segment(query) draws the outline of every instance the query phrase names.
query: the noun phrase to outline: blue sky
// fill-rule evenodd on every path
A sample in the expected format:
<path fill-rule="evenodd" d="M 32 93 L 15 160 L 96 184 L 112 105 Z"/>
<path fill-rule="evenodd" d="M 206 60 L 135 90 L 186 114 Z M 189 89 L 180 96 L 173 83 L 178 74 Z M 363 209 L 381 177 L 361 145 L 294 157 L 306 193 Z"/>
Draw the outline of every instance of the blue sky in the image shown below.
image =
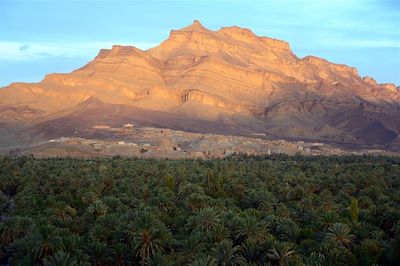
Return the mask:
<path fill-rule="evenodd" d="M 194 1 L 175 1 L 89 0 L 85 1 L 71 0 L 0 0 L 0 87 L 15 81 L 39 82 L 46 73 L 61 72 L 69 72 L 85 64 L 95 56 L 100 48 L 109 48 L 114 44 L 134 45 L 142 49 L 150 48 L 167 38 L 171 29 L 178 29 L 191 24 L 194 19 L 198 19 L 209 29 L 216 30 L 221 27 L 235 25 L 252 29 L 256 34 L 285 40 L 290 43 L 293 51 L 300 57 L 312 54 L 335 62 L 357 67 L 361 76 L 369 75 L 381 82 L 393 82 L 400 86 L 400 0 L 313 0 L 291 1 L 287 0 L 257 1 L 232 0 Z"/>

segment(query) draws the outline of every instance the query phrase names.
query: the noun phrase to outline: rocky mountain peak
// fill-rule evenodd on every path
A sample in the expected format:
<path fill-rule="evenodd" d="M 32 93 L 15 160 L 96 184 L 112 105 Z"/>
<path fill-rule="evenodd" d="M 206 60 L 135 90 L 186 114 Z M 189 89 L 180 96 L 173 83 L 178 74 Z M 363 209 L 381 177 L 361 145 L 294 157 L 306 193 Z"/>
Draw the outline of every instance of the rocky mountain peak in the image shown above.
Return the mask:
<path fill-rule="evenodd" d="M 181 29 L 180 31 L 210 31 L 204 27 L 199 20 L 194 20 L 192 24 L 188 26 Z"/>

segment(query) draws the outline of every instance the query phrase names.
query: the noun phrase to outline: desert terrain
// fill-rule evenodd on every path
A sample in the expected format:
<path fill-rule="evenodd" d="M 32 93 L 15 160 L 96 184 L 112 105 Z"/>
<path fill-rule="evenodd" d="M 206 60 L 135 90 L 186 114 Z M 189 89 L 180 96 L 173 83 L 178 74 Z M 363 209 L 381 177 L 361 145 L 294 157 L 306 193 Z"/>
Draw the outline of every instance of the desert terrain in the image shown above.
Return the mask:
<path fill-rule="evenodd" d="M 129 122 L 140 128 L 150 127 L 184 132 L 193 143 L 202 143 L 194 133 L 200 134 L 211 144 L 215 135 L 225 135 L 228 143 L 227 147 L 217 145 L 215 156 L 221 156 L 220 149 L 248 152 L 248 147 L 231 138 L 248 137 L 254 145 L 258 145 L 257 136 L 266 141 L 285 141 L 296 147 L 298 141 L 309 143 L 321 143 L 335 147 L 321 153 L 332 153 L 336 148 L 356 152 L 364 150 L 400 151 L 400 91 L 393 83 L 379 84 L 371 77 L 361 77 L 354 67 L 333 63 L 321 58 L 310 56 L 299 58 L 291 50 L 288 42 L 256 35 L 249 29 L 232 26 L 213 31 L 206 28 L 197 20 L 187 27 L 171 31 L 169 37 L 159 45 L 146 51 L 130 46 L 115 45 L 110 49 L 102 49 L 92 61 L 71 73 L 61 74 L 49 74 L 40 83 L 14 83 L 0 89 L 0 146 L 2 151 L 9 151 L 15 147 L 35 145 L 31 150 L 37 152 L 37 144 L 64 137 L 103 141 L 124 141 L 116 131 L 92 131 L 98 125 L 105 125 L 111 128 L 119 128 Z M 167 137 L 150 134 L 147 141 L 163 150 L 161 143 L 172 142 L 177 133 Z M 208 153 L 207 148 L 193 148 L 178 156 L 186 156 L 191 152 Z M 282 147 L 281 152 L 292 154 L 296 149 Z M 268 152 L 258 147 L 250 149 L 250 153 Z M 137 135 L 128 141 L 137 143 Z M 125 153 L 117 149 L 115 154 Z M 269 143 L 259 145 L 269 147 Z M 103 152 L 109 156 L 111 151 Z"/>

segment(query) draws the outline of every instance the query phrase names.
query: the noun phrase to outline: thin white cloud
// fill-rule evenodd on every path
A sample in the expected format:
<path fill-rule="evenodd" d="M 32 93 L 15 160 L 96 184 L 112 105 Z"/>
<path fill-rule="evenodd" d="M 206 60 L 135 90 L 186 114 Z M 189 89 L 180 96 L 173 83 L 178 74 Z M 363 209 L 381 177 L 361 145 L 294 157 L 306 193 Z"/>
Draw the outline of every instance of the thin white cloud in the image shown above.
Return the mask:
<path fill-rule="evenodd" d="M 85 57 L 91 57 L 98 53 L 99 49 L 110 49 L 114 44 L 125 45 L 131 45 L 141 49 L 147 49 L 153 47 L 156 43 L 132 43 L 110 42 L 90 42 L 68 43 L 42 42 L 24 42 L 4 41 L 0 41 L 0 61 L 5 60 L 32 60 L 49 57 L 61 57 L 70 58 Z"/>

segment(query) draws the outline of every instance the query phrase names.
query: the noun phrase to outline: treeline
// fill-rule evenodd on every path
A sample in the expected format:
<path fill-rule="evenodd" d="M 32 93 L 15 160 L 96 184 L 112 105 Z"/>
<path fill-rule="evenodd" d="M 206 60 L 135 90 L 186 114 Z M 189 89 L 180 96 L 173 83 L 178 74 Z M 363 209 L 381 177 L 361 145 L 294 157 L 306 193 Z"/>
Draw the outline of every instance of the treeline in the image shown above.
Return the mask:
<path fill-rule="evenodd" d="M 313 157 L 273 155 L 252 157 L 241 156 L 210 160 L 181 160 L 131 159 L 119 158 L 90 160 L 67 158 L 36 159 L 31 157 L 0 157 L 0 264 L 7 265 L 382 265 L 400 265 L 400 158 L 363 156 L 329 157 Z"/>

